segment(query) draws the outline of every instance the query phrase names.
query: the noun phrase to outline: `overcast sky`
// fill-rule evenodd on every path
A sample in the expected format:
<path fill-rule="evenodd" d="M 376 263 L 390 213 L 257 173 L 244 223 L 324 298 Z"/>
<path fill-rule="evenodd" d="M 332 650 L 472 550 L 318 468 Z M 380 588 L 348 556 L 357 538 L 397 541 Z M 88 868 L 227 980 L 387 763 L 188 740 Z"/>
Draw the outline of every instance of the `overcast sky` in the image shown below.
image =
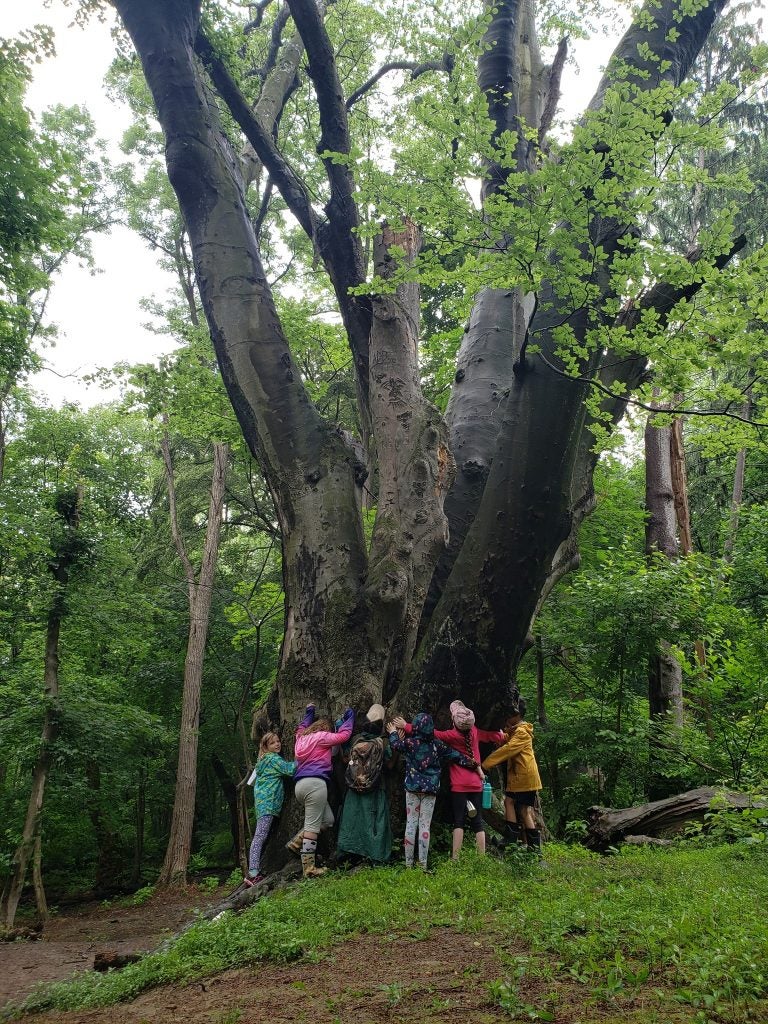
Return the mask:
<path fill-rule="evenodd" d="M 165 294 L 169 281 L 144 243 L 130 230 L 115 227 L 109 235 L 97 235 L 92 243 L 98 273 L 92 274 L 71 263 L 57 276 L 48 310 L 49 320 L 59 326 L 59 338 L 54 348 L 45 349 L 44 358 L 56 373 L 44 370 L 33 379 L 33 386 L 56 404 L 72 399 L 88 406 L 104 399 L 104 393 L 95 387 L 88 387 L 78 378 L 100 366 L 109 366 L 121 360 L 145 361 L 171 346 L 170 340 L 147 331 L 141 326 L 148 318 L 139 305 L 142 297 Z M 104 93 L 103 81 L 114 52 L 110 31 L 111 23 L 92 22 L 85 30 L 71 25 L 73 12 L 57 1 L 47 8 L 42 0 L 0 0 L 0 36 L 10 37 L 36 24 L 49 24 L 55 31 L 56 57 L 35 67 L 33 83 L 27 92 L 27 104 L 35 113 L 57 103 L 86 106 L 95 120 L 98 134 L 114 145 L 113 158 L 119 158 L 118 143 L 130 120 L 129 112 L 110 101 Z"/>
<path fill-rule="evenodd" d="M 105 394 L 94 387 L 88 388 L 79 378 L 101 366 L 110 366 L 119 361 L 144 362 L 172 347 L 170 339 L 148 332 L 142 325 L 148 318 L 140 307 L 141 298 L 164 295 L 172 281 L 162 272 L 145 244 L 127 229 L 114 228 L 110 235 L 96 235 L 93 244 L 95 263 L 100 271 L 93 275 L 71 263 L 57 276 L 48 310 L 50 321 L 58 325 L 60 335 L 55 347 L 45 350 L 47 369 L 34 377 L 33 386 L 55 404 L 71 399 L 88 406 L 104 399 Z M 127 109 L 116 106 L 104 93 L 103 81 L 114 52 L 110 31 L 114 15 L 110 10 L 106 24 L 93 21 L 84 29 L 72 26 L 72 9 L 55 0 L 47 7 L 44 0 L 0 0 L 0 36 L 10 37 L 38 23 L 50 25 L 54 30 L 57 56 L 35 67 L 33 83 L 28 92 L 28 105 L 36 113 L 55 103 L 85 105 L 94 119 L 98 134 L 114 146 L 113 157 L 119 158 L 118 142 L 130 119 Z M 612 42 L 603 38 L 587 46 L 579 44 L 579 74 L 570 67 L 562 95 L 573 117 L 580 110 L 593 91 L 601 66 L 610 54 Z"/>

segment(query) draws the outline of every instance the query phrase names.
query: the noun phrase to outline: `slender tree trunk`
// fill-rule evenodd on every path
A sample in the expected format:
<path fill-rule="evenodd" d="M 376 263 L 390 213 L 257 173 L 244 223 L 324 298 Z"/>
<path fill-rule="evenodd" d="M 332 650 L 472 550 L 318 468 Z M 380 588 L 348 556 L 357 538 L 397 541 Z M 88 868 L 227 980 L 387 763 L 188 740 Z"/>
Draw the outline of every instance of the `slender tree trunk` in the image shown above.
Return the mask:
<path fill-rule="evenodd" d="M 537 690 L 537 719 L 543 730 L 549 729 L 549 720 L 546 712 L 545 695 L 545 665 L 543 651 L 542 639 L 541 635 L 537 633 L 535 637 L 536 668 Z"/>
<path fill-rule="evenodd" d="M 75 492 L 62 492 L 57 497 L 56 510 L 63 527 L 63 533 L 57 544 L 50 564 L 55 587 L 47 622 L 44 664 L 44 689 L 45 711 L 39 750 L 33 773 L 31 790 L 20 843 L 16 849 L 0 900 L 0 909 L 3 924 L 10 929 L 13 925 L 29 867 L 39 839 L 46 784 L 51 763 L 52 748 L 60 730 L 58 713 L 59 691 L 59 641 L 62 621 L 66 613 L 65 597 L 71 573 L 82 551 L 79 533 L 83 489 L 79 486 Z M 38 863 L 37 871 L 36 894 L 42 887 L 41 868 Z"/>
<path fill-rule="evenodd" d="M 672 463 L 672 426 L 655 426 L 653 414 L 648 417 L 645 434 L 646 504 L 648 519 L 646 526 L 646 553 L 650 556 L 658 551 L 671 561 L 678 557 L 677 525 Z M 683 704 L 682 699 L 682 669 L 670 652 L 668 644 L 664 641 L 659 649 L 651 653 L 649 671 L 649 706 L 651 717 L 670 720 L 677 727 L 682 725 Z"/>
<path fill-rule="evenodd" d="M 146 772 L 142 765 L 139 769 L 139 776 L 137 784 L 135 810 L 135 834 L 133 864 L 131 878 L 131 883 L 138 886 L 140 882 L 143 861 L 146 811 Z"/>
<path fill-rule="evenodd" d="M 214 753 L 211 758 L 211 764 L 220 785 L 228 807 L 230 820 L 230 829 L 232 834 L 234 862 L 246 873 L 248 865 L 244 835 L 242 828 L 242 822 L 237 788 L 218 755 Z"/>
<path fill-rule="evenodd" d="M 190 625 L 185 663 L 176 785 L 169 840 L 159 879 L 161 885 L 185 885 L 187 868 L 191 850 L 197 780 L 197 761 L 201 689 L 203 676 L 204 655 L 218 554 L 223 507 L 228 450 L 226 444 L 214 443 L 214 463 L 203 557 L 198 578 L 194 573 L 179 531 L 169 441 L 166 433 L 162 441 L 167 473 L 172 533 L 187 576 L 189 597 Z"/>
<path fill-rule="evenodd" d="M 33 888 L 38 919 L 44 928 L 48 920 L 49 914 L 42 873 L 42 828 L 38 827 L 35 834 L 34 850 L 33 854 L 32 873 Z"/>
<path fill-rule="evenodd" d="M 102 804 L 100 767 L 96 761 L 90 759 L 86 766 L 86 776 L 88 787 L 88 813 L 94 833 L 97 849 L 97 860 L 94 884 L 94 888 L 97 893 L 106 893 L 115 890 L 115 876 L 121 871 L 122 863 L 117 836 L 110 825 Z"/>
<path fill-rule="evenodd" d="M 732 490 L 730 519 L 728 531 L 724 545 L 723 554 L 723 561 L 729 564 L 732 560 L 734 543 L 738 531 L 740 512 L 743 498 L 746 458 L 746 448 L 742 447 L 737 453 Z M 741 412 L 743 418 L 749 420 L 752 412 L 751 391 L 751 386 L 747 393 Z"/>

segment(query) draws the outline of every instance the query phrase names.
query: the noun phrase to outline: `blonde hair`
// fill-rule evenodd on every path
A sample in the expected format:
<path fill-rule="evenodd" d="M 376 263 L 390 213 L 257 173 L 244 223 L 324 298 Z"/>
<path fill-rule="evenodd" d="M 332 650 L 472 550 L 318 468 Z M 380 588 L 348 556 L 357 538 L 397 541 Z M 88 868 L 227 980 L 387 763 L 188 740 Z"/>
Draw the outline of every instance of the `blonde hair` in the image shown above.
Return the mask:
<path fill-rule="evenodd" d="M 262 737 L 259 744 L 257 760 L 262 758 L 266 754 L 268 753 L 268 744 L 275 738 L 279 739 L 279 735 L 274 732 L 266 732 Z"/>

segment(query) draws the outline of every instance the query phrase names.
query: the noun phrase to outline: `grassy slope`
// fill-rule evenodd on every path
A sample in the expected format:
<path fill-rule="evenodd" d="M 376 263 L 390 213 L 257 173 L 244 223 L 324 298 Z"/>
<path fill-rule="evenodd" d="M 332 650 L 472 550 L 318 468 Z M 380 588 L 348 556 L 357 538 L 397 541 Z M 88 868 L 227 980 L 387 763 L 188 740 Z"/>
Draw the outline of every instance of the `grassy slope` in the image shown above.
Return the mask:
<path fill-rule="evenodd" d="M 654 1020 L 739 1021 L 766 1019 L 758 1007 L 768 991 L 768 850 L 740 847 L 630 850 L 607 860 L 569 847 L 548 847 L 546 868 L 467 855 L 457 864 L 438 862 L 433 876 L 392 867 L 337 874 L 272 895 L 238 917 L 228 914 L 216 922 L 196 924 L 165 952 L 153 954 L 117 973 L 85 975 L 73 982 L 48 986 L 28 999 L 25 1009 L 97 1007 L 128 999 L 149 986 L 205 976 L 262 958 L 282 961 L 317 956 L 322 949 L 354 931 L 385 932 L 442 925 L 525 939 L 530 953 L 510 959 L 508 975 L 492 985 L 493 996 L 517 1019 L 550 1020 L 548 1007 L 528 1007 L 518 1001 L 516 981 L 525 974 L 576 985 L 586 1000 L 617 1008 L 636 1004 L 638 993 L 655 1003 Z"/>

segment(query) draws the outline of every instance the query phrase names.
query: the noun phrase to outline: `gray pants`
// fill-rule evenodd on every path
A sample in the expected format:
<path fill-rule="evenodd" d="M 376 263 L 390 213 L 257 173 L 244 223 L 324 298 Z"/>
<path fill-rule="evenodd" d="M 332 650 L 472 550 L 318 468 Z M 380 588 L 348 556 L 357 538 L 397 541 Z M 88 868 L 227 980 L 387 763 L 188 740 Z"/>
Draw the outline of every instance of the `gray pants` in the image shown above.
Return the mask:
<path fill-rule="evenodd" d="M 304 807 L 304 823 L 303 827 L 305 832 L 318 833 L 323 830 L 331 827 L 334 823 L 334 816 L 328 804 L 327 783 L 321 778 L 302 778 L 296 783 L 294 791 L 298 803 Z"/>

